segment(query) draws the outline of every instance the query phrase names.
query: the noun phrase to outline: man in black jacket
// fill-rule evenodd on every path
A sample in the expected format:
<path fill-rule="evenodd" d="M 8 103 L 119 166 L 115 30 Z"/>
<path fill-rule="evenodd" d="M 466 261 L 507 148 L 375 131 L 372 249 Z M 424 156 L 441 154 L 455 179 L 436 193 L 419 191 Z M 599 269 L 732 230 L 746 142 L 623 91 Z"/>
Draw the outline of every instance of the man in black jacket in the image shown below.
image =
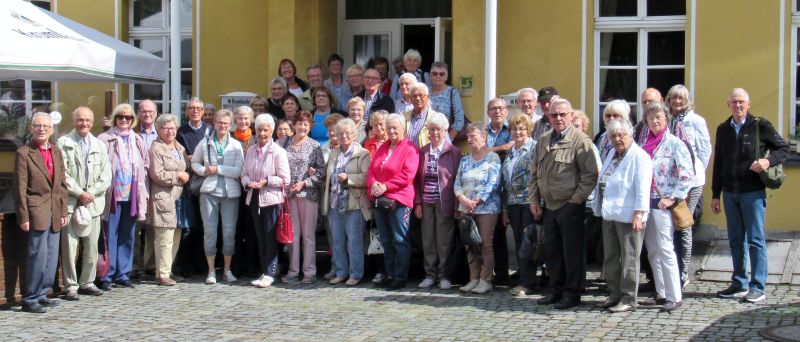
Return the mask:
<path fill-rule="evenodd" d="M 788 146 L 769 121 L 749 113 L 750 102 L 748 93 L 743 88 L 735 88 L 729 93 L 728 106 L 732 115 L 717 127 L 712 180 L 712 195 L 711 210 L 718 215 L 720 211 L 720 193 L 725 203 L 725 213 L 733 266 L 732 284 L 728 288 L 717 293 L 721 298 L 740 298 L 753 303 L 763 302 L 766 298 L 764 290 L 768 272 L 766 246 L 764 229 L 766 202 L 765 187 L 758 174 L 764 172 L 771 166 L 783 163 L 788 155 Z M 751 278 L 746 275 L 746 259 L 749 254 Z M 768 150 L 769 157 L 763 157 Z"/>
<path fill-rule="evenodd" d="M 380 88 L 382 83 L 380 74 L 378 70 L 374 68 L 369 68 L 364 71 L 364 90 L 355 95 L 360 97 L 364 100 L 366 105 L 365 112 L 364 121 L 368 123 L 369 119 L 371 113 L 378 110 L 384 110 L 390 113 L 395 111 L 394 101 L 388 96 L 383 95 L 380 91 Z M 347 110 L 347 104 L 343 103 L 341 106 L 343 110 Z"/>

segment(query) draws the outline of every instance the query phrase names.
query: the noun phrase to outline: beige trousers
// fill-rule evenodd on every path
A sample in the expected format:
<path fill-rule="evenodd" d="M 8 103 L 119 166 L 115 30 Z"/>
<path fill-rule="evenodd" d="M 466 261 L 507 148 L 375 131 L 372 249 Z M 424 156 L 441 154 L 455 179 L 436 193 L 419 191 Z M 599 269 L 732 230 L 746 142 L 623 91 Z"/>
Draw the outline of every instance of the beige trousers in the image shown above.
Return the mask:
<path fill-rule="evenodd" d="M 156 278 L 170 278 L 172 264 L 180 245 L 182 231 L 181 229 L 173 228 L 155 227 L 149 226 L 154 233 L 155 258 Z"/>
<path fill-rule="evenodd" d="M 68 217 L 68 225 L 62 230 L 61 239 L 61 250 L 64 287 L 69 292 L 75 292 L 79 288 L 86 288 L 94 286 L 93 281 L 95 280 L 98 255 L 98 240 L 100 233 L 100 225 L 101 217 L 99 216 L 93 218 L 90 224 L 90 232 L 88 236 L 84 237 L 78 237 L 73 228 L 72 213 Z M 82 250 L 82 265 L 80 277 L 77 276 L 76 267 L 78 246 L 81 241 L 83 243 Z"/>

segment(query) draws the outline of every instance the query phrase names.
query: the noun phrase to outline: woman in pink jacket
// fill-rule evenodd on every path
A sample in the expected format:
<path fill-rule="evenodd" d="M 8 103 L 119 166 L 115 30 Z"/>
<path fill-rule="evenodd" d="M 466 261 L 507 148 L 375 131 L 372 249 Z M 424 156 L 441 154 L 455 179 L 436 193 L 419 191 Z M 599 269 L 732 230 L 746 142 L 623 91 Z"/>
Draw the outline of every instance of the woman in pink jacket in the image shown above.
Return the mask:
<path fill-rule="evenodd" d="M 369 198 L 374 204 L 373 214 L 384 251 L 384 260 L 387 277 L 377 285 L 390 290 L 396 290 L 404 288 L 406 284 L 411 254 L 410 242 L 408 238 L 409 222 L 415 196 L 414 181 L 419 162 L 418 151 L 415 145 L 405 137 L 405 118 L 399 114 L 389 114 L 386 120 L 388 139 L 388 143 L 384 143 L 375 153 L 368 171 L 367 184 Z"/>
<path fill-rule="evenodd" d="M 272 141 L 272 133 L 276 124 L 270 114 L 260 114 L 255 120 L 257 144 L 250 146 L 246 154 L 241 179 L 242 184 L 246 190 L 246 204 L 249 208 L 253 218 L 258 244 L 260 263 L 263 271 L 261 277 L 251 282 L 255 287 L 263 288 L 271 286 L 277 273 L 279 247 L 276 237 L 276 223 L 279 212 L 279 206 L 284 200 L 284 187 L 289 184 L 290 178 L 289 164 L 286 151 Z"/>

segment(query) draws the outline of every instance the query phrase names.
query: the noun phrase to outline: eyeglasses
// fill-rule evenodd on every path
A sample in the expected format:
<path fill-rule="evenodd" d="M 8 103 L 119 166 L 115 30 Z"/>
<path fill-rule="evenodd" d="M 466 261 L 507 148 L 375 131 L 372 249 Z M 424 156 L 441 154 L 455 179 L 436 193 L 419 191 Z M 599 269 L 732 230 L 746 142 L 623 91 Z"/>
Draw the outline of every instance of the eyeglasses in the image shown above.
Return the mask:
<path fill-rule="evenodd" d="M 572 114 L 574 112 L 569 112 L 559 113 L 555 112 L 557 113 L 551 113 L 549 114 L 553 117 L 557 117 L 564 118 L 567 116 Z"/>
<path fill-rule="evenodd" d="M 130 115 L 119 115 L 114 118 L 118 120 L 132 121 L 134 117 Z"/>
<path fill-rule="evenodd" d="M 380 78 L 378 77 L 369 76 L 365 76 L 364 78 L 365 80 L 376 81 L 380 80 Z"/>
<path fill-rule="evenodd" d="M 436 77 L 442 77 L 447 76 L 447 73 L 445 72 L 430 72 L 430 75 Z"/>
<path fill-rule="evenodd" d="M 506 109 L 506 106 L 493 106 L 488 108 L 488 111 L 492 112 L 493 111 L 501 111 Z"/>
<path fill-rule="evenodd" d="M 35 129 L 49 129 L 53 127 L 52 125 L 38 124 L 34 124 L 31 126 Z"/>
<path fill-rule="evenodd" d="M 201 111 L 205 109 L 204 108 L 199 106 L 189 106 L 188 108 L 187 106 L 187 110 Z"/>
<path fill-rule="evenodd" d="M 428 96 L 427 94 L 411 94 L 410 97 L 413 98 L 420 98 L 418 99 L 424 98 Z"/>
<path fill-rule="evenodd" d="M 280 87 L 272 87 L 270 88 L 272 92 L 275 92 L 284 90 L 286 88 Z"/>

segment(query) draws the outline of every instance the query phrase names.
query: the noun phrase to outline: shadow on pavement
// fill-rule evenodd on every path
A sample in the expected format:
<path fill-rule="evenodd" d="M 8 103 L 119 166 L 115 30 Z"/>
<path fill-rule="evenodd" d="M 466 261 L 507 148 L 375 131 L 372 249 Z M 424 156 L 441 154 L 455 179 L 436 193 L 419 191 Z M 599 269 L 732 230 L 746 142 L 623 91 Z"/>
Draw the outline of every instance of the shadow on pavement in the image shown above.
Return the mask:
<path fill-rule="evenodd" d="M 794 335 L 787 336 L 782 339 L 779 337 L 789 329 L 772 330 L 772 334 L 766 328 L 777 326 L 787 327 L 800 325 L 800 302 L 787 304 L 767 305 L 751 310 L 739 312 L 724 316 L 708 325 L 703 331 L 692 337 L 690 341 L 728 340 L 743 339 L 749 340 L 766 338 L 778 341 L 800 341 L 800 327 L 791 331 Z"/>

